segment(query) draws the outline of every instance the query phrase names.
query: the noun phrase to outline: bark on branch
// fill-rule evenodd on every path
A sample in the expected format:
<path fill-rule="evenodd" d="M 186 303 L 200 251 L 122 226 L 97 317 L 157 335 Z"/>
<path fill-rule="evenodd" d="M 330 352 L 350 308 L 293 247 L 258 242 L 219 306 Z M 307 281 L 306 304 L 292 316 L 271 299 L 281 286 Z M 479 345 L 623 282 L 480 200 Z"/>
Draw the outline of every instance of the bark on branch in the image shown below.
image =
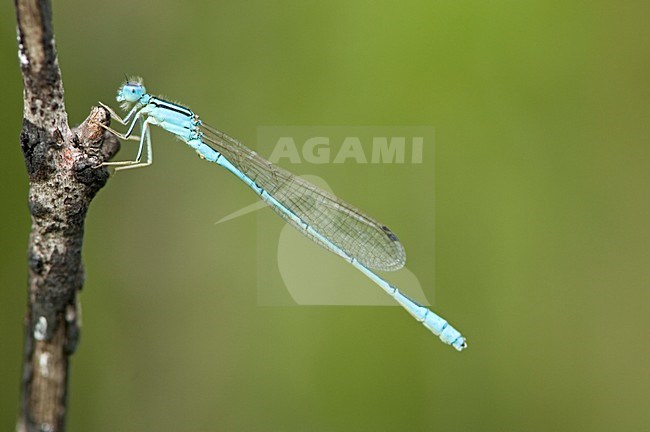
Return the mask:
<path fill-rule="evenodd" d="M 68 125 L 63 86 L 55 48 L 50 1 L 46 0 L 15 0 L 18 29 L 18 51 L 24 87 L 24 116 L 20 140 L 29 179 L 29 205 L 32 221 L 28 250 L 28 304 L 25 319 L 25 333 L 21 408 L 17 431 L 63 431 L 65 422 L 69 360 L 77 345 L 80 331 L 78 321 L 77 296 L 84 282 L 84 273 L 81 256 L 85 217 L 91 200 L 107 181 L 110 173 L 100 164 L 114 155 L 119 148 L 119 142 L 99 125 L 108 125 L 110 118 L 106 109 L 94 107 L 85 121 L 73 130 Z"/>

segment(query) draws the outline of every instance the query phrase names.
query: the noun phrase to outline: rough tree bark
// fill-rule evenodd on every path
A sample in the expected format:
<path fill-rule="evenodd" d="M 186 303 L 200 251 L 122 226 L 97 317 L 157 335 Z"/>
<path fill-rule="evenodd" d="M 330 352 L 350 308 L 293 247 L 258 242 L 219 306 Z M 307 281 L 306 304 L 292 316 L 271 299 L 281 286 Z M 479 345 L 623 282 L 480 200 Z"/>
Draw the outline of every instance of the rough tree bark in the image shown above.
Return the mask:
<path fill-rule="evenodd" d="M 110 119 L 106 109 L 94 107 L 85 121 L 74 130 L 68 126 L 63 87 L 54 42 L 50 2 L 46 0 L 15 0 L 18 29 L 18 51 L 24 87 L 24 116 L 20 140 L 29 179 L 29 205 L 32 221 L 28 250 L 28 304 L 25 319 L 25 331 L 21 410 L 17 427 L 17 431 L 63 431 L 65 422 L 69 361 L 79 339 L 77 295 L 85 281 L 81 255 L 85 217 L 91 200 L 108 179 L 109 173 L 101 164 L 119 150 L 119 142 L 101 128 L 100 123 L 108 125 Z"/>

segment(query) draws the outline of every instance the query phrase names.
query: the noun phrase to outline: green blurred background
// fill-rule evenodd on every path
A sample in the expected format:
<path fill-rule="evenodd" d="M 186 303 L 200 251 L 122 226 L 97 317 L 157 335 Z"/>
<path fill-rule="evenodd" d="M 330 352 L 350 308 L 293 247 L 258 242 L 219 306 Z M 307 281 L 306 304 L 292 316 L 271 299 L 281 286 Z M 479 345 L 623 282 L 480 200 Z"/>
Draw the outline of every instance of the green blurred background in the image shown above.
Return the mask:
<path fill-rule="evenodd" d="M 650 423 L 649 283 L 649 195 L 650 35 L 648 2 L 483 1 L 299 1 L 87 2 L 67 0 L 54 3 L 55 30 L 71 125 L 80 123 L 97 100 L 112 102 L 124 72 L 145 76 L 151 91 L 183 101 L 215 125 L 255 147 L 256 128 L 261 125 L 432 125 L 436 131 L 435 159 L 398 175 L 382 175 L 382 167 L 348 165 L 299 166 L 325 178 L 335 191 L 390 225 L 408 248 L 409 266 L 425 287 L 435 287 L 435 308 L 469 337 L 469 349 L 461 354 L 442 344 L 396 307 L 257 307 L 255 216 L 215 226 L 214 221 L 254 201 L 253 194 L 224 171 L 202 162 L 186 146 L 156 129 L 156 162 L 152 168 L 117 175 L 97 197 L 88 216 L 84 255 L 88 279 L 81 297 L 84 315 L 82 342 L 72 361 L 69 431 L 181 431 L 516 430 L 644 430 Z M 13 430 L 16 415 L 22 350 L 22 320 L 26 298 L 27 180 L 18 141 L 22 112 L 21 83 L 16 52 L 14 11 L 10 1 L 0 4 L 0 67 L 2 94 L 3 144 L 0 148 L 1 221 L 0 276 L 0 430 Z"/>

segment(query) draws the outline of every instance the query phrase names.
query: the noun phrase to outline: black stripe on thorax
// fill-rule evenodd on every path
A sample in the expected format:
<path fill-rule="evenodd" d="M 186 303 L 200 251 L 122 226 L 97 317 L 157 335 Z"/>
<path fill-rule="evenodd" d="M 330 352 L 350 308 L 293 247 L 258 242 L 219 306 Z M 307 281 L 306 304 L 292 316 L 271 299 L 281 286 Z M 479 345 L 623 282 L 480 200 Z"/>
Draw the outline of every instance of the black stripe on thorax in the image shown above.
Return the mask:
<path fill-rule="evenodd" d="M 150 101 L 149 103 L 157 107 L 160 107 L 171 110 L 190 117 L 194 115 L 194 114 L 189 108 L 173 103 L 167 101 L 156 97 L 151 97 Z"/>

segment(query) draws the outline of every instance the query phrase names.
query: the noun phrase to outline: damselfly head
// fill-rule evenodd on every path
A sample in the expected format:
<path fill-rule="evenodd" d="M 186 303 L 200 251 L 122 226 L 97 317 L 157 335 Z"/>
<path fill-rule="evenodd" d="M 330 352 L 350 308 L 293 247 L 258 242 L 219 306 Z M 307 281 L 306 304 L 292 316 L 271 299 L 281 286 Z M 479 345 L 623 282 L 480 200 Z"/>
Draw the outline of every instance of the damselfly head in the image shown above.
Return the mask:
<path fill-rule="evenodd" d="M 116 100 L 122 103 L 122 108 L 127 109 L 133 104 L 138 102 L 146 93 L 146 90 L 143 84 L 142 79 L 138 78 L 129 78 L 118 90 Z"/>

